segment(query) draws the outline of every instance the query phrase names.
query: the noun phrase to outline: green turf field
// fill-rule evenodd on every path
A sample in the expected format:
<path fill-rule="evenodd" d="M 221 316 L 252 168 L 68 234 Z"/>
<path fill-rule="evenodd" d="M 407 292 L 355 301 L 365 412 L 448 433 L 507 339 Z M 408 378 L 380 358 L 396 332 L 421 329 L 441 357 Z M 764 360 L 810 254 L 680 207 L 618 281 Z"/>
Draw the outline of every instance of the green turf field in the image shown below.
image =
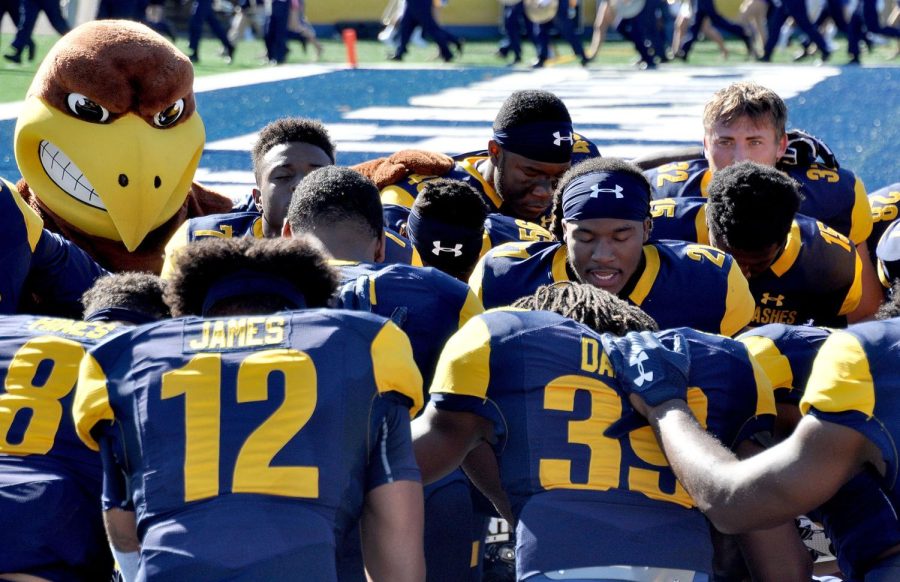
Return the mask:
<path fill-rule="evenodd" d="M 216 39 L 205 39 L 201 44 L 200 62 L 194 67 L 198 76 L 215 74 L 244 69 L 263 67 L 265 50 L 262 41 L 244 41 L 239 44 L 232 64 L 226 64 L 219 55 L 220 45 Z M 22 99 L 41 60 L 58 37 L 54 36 L 34 37 L 38 47 L 35 61 L 16 65 L 3 60 L 0 64 L 0 102 L 18 101 Z M 727 45 L 731 54 L 728 60 L 723 60 L 713 42 L 700 42 L 695 44 L 688 65 L 702 66 L 745 63 L 745 49 L 740 41 L 729 41 Z M 498 66 L 506 63 L 495 55 L 496 41 L 465 42 L 463 56 L 454 62 L 467 66 Z M 637 60 L 637 55 L 630 43 L 613 41 L 606 43 L 591 66 L 596 67 L 607 65 L 629 65 Z M 385 63 L 389 50 L 378 41 L 359 41 L 356 46 L 360 66 Z M 893 58 L 896 53 L 896 44 L 875 46 L 874 53 L 863 53 L 863 63 L 870 65 L 900 65 L 900 59 Z M 411 46 L 404 62 L 410 64 L 445 65 L 439 60 L 434 44 L 424 48 Z M 347 59 L 346 48 L 340 40 L 322 39 L 324 50 L 322 63 L 345 63 Z M 315 53 L 311 46 L 305 55 L 298 43 L 290 43 L 291 51 L 288 57 L 288 64 L 313 62 Z M 568 47 L 558 43 L 562 57 L 550 66 L 578 66 Z M 847 62 L 846 43 L 839 39 L 839 48 L 835 51 L 832 62 L 839 65 Z M 796 48 L 791 47 L 775 55 L 774 62 L 789 63 Z M 522 68 L 535 59 L 534 45 L 526 44 Z M 181 39 L 176 43 L 180 49 L 187 52 L 187 39 Z M 810 57 L 801 66 L 815 66 L 815 59 Z M 662 67 L 683 67 L 684 63 L 676 61 Z"/>

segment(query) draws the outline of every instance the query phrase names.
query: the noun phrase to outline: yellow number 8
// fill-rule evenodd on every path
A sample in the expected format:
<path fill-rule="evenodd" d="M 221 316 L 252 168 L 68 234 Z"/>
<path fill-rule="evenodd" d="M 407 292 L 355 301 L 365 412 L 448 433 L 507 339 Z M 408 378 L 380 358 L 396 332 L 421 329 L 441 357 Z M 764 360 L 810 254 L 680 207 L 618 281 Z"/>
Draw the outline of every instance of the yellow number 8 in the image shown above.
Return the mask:
<path fill-rule="evenodd" d="M 25 455 L 32 454 L 46 454 L 53 447 L 63 412 L 60 400 L 72 391 L 77 381 L 80 361 L 85 352 L 84 348 L 74 341 L 48 336 L 42 336 L 28 341 L 16 352 L 10 363 L 4 384 L 5 393 L 0 396 L 0 452 L 7 454 Z M 9 432 L 19 413 L 24 410 L 31 410 L 31 416 L 20 442 L 9 443 Z M 40 375 L 45 377 L 40 385 L 35 384 Z"/>

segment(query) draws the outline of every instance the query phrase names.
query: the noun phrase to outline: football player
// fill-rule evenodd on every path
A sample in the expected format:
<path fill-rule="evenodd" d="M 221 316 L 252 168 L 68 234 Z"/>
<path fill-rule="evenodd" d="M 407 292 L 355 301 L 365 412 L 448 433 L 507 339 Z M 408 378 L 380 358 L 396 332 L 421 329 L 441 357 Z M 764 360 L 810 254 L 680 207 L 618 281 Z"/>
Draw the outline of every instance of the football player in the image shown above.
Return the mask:
<path fill-rule="evenodd" d="M 112 574 L 113 562 L 106 539 L 100 508 L 102 470 L 100 455 L 84 446 L 75 434 L 71 413 L 79 364 L 87 349 L 124 329 L 115 322 L 137 324 L 164 318 L 167 310 L 160 308 L 162 290 L 158 277 L 146 274 L 130 273 L 100 277 L 84 295 L 86 321 L 27 315 L 10 316 L 0 319 L 0 364 L 4 378 L 0 394 L 0 513 L 4 527 L 0 528 L 0 579 L 37 581 L 108 580 Z"/>
<path fill-rule="evenodd" d="M 199 242 L 181 252 L 165 295 L 175 319 L 123 333 L 93 349 L 82 365 L 74 407 L 77 434 L 91 450 L 104 449 L 104 477 L 111 482 L 126 475 L 126 494 L 134 506 L 130 533 L 125 520 L 109 530 L 138 537 L 141 552 L 138 579 L 249 580 L 335 579 L 335 529 L 343 519 L 362 516 L 363 547 L 370 575 L 377 580 L 420 580 L 425 575 L 421 549 L 422 513 L 421 485 L 409 442 L 409 416 L 421 406 L 421 380 L 406 336 L 388 320 L 368 314 L 317 309 L 328 304 L 338 278 L 315 245 L 298 240 L 234 238 Z"/>
<path fill-rule="evenodd" d="M 52 314 L 70 317 L 80 317 L 81 311 L 80 296 L 106 271 L 75 244 L 62 237 L 43 228 L 43 221 L 31 207 L 27 205 L 13 185 L 0 178 L 0 214 L 3 218 L 3 226 L 0 230 L 0 261 L 4 268 L 4 276 L 0 278 L 0 313 L 5 315 L 24 312 Z"/>
<path fill-rule="evenodd" d="M 547 230 L 537 224 L 498 213 L 488 213 L 488 208 L 476 191 L 468 184 L 456 180 L 437 179 L 426 182 L 416 199 L 400 233 L 407 235 L 422 258 L 423 264 L 437 268 L 463 281 L 467 281 L 478 258 L 492 248 L 507 242 L 536 241 L 551 241 L 554 237 Z"/>
<path fill-rule="evenodd" d="M 800 213 L 821 221 L 853 241 L 863 260 L 863 294 L 856 312 L 849 317 L 850 321 L 857 321 L 873 315 L 881 300 L 881 294 L 868 249 L 860 247 L 872 231 L 872 219 L 865 188 L 858 176 L 845 168 L 840 168 L 831 151 L 817 139 L 802 132 L 794 131 L 790 143 L 786 132 L 787 108 L 783 100 L 771 90 L 754 83 L 741 81 L 730 85 L 716 92 L 704 108 L 703 120 L 704 130 L 702 157 L 697 155 L 646 171 L 655 198 L 706 196 L 709 182 L 715 172 L 733 163 L 746 160 L 777 167 L 799 182 L 801 197 Z"/>
<path fill-rule="evenodd" d="M 173 235 L 166 247 L 166 259 L 162 270 L 163 276 L 168 277 L 173 267 L 173 255 L 190 242 L 207 237 L 229 238 L 235 236 L 272 237 L 279 237 L 294 187 L 312 170 L 334 164 L 336 148 L 323 124 L 317 120 L 297 117 L 288 117 L 276 120 L 262 129 L 251 151 L 254 175 L 257 186 L 250 195 L 236 205 L 235 212 L 211 215 L 187 220 Z M 409 241 L 387 229 L 388 252 L 386 261 L 420 265 L 421 261 Z"/>
<path fill-rule="evenodd" d="M 870 193 L 868 197 L 872 212 L 873 228 L 868 240 L 868 246 L 869 256 L 874 257 L 877 246 L 885 231 L 900 215 L 900 181 Z"/>
<path fill-rule="evenodd" d="M 819 221 L 796 213 L 800 202 L 795 181 L 771 167 L 747 161 L 738 163 L 716 172 L 709 185 L 708 198 L 679 198 L 653 201 L 654 237 L 709 244 L 733 256 L 748 280 L 756 305 L 751 325 L 756 326 L 771 323 L 803 324 L 812 322 L 817 325 L 846 327 L 846 316 L 855 310 L 860 300 L 862 262 L 850 240 Z"/>
<path fill-rule="evenodd" d="M 412 423 L 416 455 L 426 483 L 462 463 L 466 471 L 517 528 L 517 580 L 701 580 L 712 574 L 713 551 L 709 529 L 689 496 L 676 483 L 647 426 L 627 434 L 632 412 L 625 396 L 618 391 L 600 332 L 622 335 L 631 330 L 656 330 L 656 323 L 641 310 L 592 285 L 561 283 L 540 288 L 536 293 L 515 303 L 513 310 L 494 310 L 472 319 L 447 344 L 430 390 L 431 398 L 422 417 Z M 750 436 L 769 429 L 775 412 L 769 383 L 742 345 L 723 337 L 686 330 L 691 352 L 691 405 L 706 421 L 706 429 L 729 446 L 744 449 Z M 783 553 L 792 547 L 799 571 L 792 571 L 792 561 L 782 562 L 782 580 L 809 578 L 799 537 L 788 526 L 778 529 Z"/>
<path fill-rule="evenodd" d="M 726 253 L 709 246 L 672 241 L 648 243 L 651 229 L 649 185 L 637 167 L 623 160 L 598 157 L 575 166 L 564 176 L 555 193 L 552 231 L 559 242 L 510 243 L 490 250 L 476 266 L 469 283 L 488 308 L 510 304 L 520 297 L 529 295 L 542 285 L 569 280 L 593 284 L 641 307 L 657 321 L 663 329 L 680 326 L 732 336 L 749 323 L 753 314 L 753 298 L 737 263 Z"/>
<path fill-rule="evenodd" d="M 863 576 L 866 582 L 896 580 L 900 570 L 900 541 L 878 523 L 877 516 L 893 512 L 892 521 L 896 523 L 897 492 L 897 386 L 900 357 L 900 307 L 895 300 L 890 309 L 880 310 L 891 319 L 858 324 L 832 332 L 819 348 L 798 407 L 804 415 L 789 438 L 752 458 L 741 461 L 704 431 L 686 402 L 685 356 L 678 350 L 667 349 L 649 337 L 632 336 L 619 355 L 611 356 L 617 377 L 631 394 L 630 401 L 649 420 L 678 479 L 717 528 L 728 533 L 767 527 L 824 504 L 846 483 L 853 495 L 844 499 L 842 526 L 847 536 L 860 536 L 853 544 L 869 561 L 851 564 L 850 573 Z M 872 498 L 870 487 L 854 490 L 860 475 L 881 490 L 881 498 Z M 647 380 L 647 371 L 654 373 L 654 379 Z M 633 364 L 640 360 L 640 370 Z"/>
<path fill-rule="evenodd" d="M 491 211 L 547 226 L 553 191 L 559 179 L 572 164 L 587 158 L 599 156 L 596 146 L 573 131 L 570 115 L 564 103 L 554 94 L 541 90 L 523 90 L 513 92 L 502 104 L 493 123 L 493 133 L 486 150 L 457 155 L 453 167 L 441 176 L 425 176 L 414 173 L 394 184 L 382 186 L 382 198 L 390 226 L 397 228 L 403 218 L 402 209 L 409 209 L 425 181 L 439 177 L 455 179 L 469 183 L 483 196 Z"/>

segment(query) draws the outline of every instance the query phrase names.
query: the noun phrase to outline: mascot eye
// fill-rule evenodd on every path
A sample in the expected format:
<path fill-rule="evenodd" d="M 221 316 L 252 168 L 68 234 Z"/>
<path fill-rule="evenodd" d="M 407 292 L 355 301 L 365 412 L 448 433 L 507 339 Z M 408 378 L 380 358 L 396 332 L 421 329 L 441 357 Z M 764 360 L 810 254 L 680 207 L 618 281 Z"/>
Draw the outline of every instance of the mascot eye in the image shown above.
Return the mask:
<path fill-rule="evenodd" d="M 68 94 L 67 103 L 70 111 L 76 116 L 87 121 L 95 123 L 105 123 L 109 117 L 109 111 L 103 107 L 81 94 L 76 93 Z"/>
<path fill-rule="evenodd" d="M 157 127 L 164 128 L 171 126 L 180 118 L 184 110 L 184 103 L 183 99 L 179 99 L 162 111 L 154 115 L 153 120 L 154 123 Z"/>

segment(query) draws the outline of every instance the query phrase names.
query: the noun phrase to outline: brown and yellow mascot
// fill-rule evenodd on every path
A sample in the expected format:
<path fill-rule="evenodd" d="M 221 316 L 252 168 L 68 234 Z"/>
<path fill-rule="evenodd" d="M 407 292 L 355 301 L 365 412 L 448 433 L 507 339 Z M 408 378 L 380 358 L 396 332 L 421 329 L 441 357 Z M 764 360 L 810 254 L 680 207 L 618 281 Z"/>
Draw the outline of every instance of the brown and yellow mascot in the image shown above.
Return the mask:
<path fill-rule="evenodd" d="M 44 219 L 45 227 L 69 238 L 111 271 L 160 271 L 164 247 L 173 232 L 188 218 L 231 210 L 231 199 L 207 190 L 193 181 L 205 141 L 204 125 L 196 109 L 193 68 L 188 58 L 149 27 L 129 21 L 106 20 L 82 24 L 60 39 L 45 58 L 30 87 L 15 130 L 15 156 L 23 178 L 18 185 L 19 192 Z"/>

